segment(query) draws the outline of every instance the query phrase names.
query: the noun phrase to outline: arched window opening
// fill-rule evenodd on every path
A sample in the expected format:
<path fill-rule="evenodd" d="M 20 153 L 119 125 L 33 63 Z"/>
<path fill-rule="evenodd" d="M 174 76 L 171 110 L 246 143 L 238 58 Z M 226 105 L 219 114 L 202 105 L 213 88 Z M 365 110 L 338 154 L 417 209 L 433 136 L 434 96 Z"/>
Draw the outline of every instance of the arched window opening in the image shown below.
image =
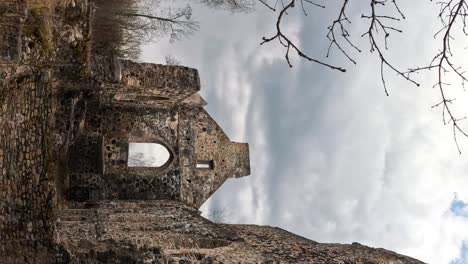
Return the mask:
<path fill-rule="evenodd" d="M 171 155 L 168 149 L 164 146 L 160 144 L 156 143 L 129 143 L 128 167 L 161 167 L 165 165 L 171 159 Z"/>
<path fill-rule="evenodd" d="M 210 161 L 204 160 L 197 160 L 196 168 L 199 169 L 213 169 L 213 160 L 208 160 Z"/>

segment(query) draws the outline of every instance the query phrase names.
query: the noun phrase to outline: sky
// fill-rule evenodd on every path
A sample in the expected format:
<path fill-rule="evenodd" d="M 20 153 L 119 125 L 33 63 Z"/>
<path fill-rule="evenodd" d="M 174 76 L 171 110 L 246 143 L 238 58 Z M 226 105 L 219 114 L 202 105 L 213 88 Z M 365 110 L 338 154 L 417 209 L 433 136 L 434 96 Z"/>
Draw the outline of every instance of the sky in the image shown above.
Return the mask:
<path fill-rule="evenodd" d="M 380 63 L 376 54 L 370 53 L 367 39 L 359 36 L 366 31 L 366 21 L 359 18 L 370 9 L 367 1 L 356 1 L 347 14 L 353 21 L 349 29 L 363 53 L 351 53 L 359 64 L 353 65 L 334 49 L 329 58 L 325 58 L 328 43 L 325 37 L 328 25 L 338 14 L 338 1 L 326 1 L 327 9 L 308 8 L 309 15 L 305 16 L 299 12 L 291 12 L 283 24 L 284 31 L 309 55 L 346 68 L 346 73 L 330 70 L 292 55 L 293 68 L 289 68 L 284 58 L 284 49 L 276 42 L 260 46 L 261 38 L 275 33 L 275 14 L 260 6 L 250 14 L 231 14 L 226 11 L 213 10 L 193 3 L 193 15 L 200 23 L 200 30 L 190 38 L 171 44 L 164 39 L 149 43 L 144 47 L 141 61 L 163 63 L 166 55 L 174 56 L 181 64 L 199 69 L 202 87 L 201 94 L 208 103 L 205 107 L 233 141 L 250 143 L 251 175 L 240 179 L 229 179 L 202 207 L 205 217 L 221 210 L 224 222 L 257 224 L 277 226 L 318 242 L 360 243 L 375 247 L 383 247 L 431 263 L 468 264 L 468 139 L 458 136 L 462 155 L 458 154 L 451 127 L 443 125 L 441 109 L 430 107 L 440 101 L 440 94 L 432 87 L 436 80 L 435 72 L 414 76 L 422 85 L 418 87 L 403 80 L 387 69 L 385 73 L 390 97 L 385 95 L 380 79 Z M 391 61 L 403 69 L 427 64 L 440 46 L 440 40 L 432 37 L 440 26 L 436 18 L 438 9 L 435 3 L 424 0 L 401 1 L 400 6 L 407 18 L 398 24 L 405 32 L 392 35 L 388 44 Z M 468 113 L 467 95 L 455 79 L 448 93 L 457 98 L 453 107 L 461 117 Z M 467 39 L 460 38 L 454 48 L 462 51 Z M 168 4 L 187 4 L 181 0 L 167 0 Z M 461 62 L 464 53 L 458 53 Z"/>
<path fill-rule="evenodd" d="M 170 158 L 170 154 L 167 148 L 161 144 L 155 143 L 129 143 L 129 154 L 128 167 L 160 167 L 164 165 Z"/>

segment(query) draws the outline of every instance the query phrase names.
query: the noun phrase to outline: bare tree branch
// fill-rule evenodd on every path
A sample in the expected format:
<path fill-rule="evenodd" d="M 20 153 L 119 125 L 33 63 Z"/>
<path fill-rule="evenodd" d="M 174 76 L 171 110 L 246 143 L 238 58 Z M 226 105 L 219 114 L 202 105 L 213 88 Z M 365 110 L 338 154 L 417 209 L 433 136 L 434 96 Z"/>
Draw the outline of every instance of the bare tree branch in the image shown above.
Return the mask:
<path fill-rule="evenodd" d="M 171 9 L 169 8 L 144 10 L 139 9 L 130 11 L 117 12 L 116 14 L 120 16 L 133 17 L 139 19 L 134 29 L 146 34 L 151 38 L 158 37 L 162 37 L 169 34 L 170 42 L 173 42 L 179 40 L 183 37 L 187 37 L 191 35 L 199 29 L 199 23 L 193 20 L 192 19 L 192 9 L 190 5 L 188 5 L 184 8 Z"/>
<path fill-rule="evenodd" d="M 254 2 L 251 0 L 199 0 L 199 2 L 211 8 L 218 9 L 228 10 L 234 13 L 247 13 L 252 11 L 254 7 Z"/>
<path fill-rule="evenodd" d="M 326 57 L 329 57 L 332 46 L 336 46 L 339 50 L 343 54 L 354 64 L 356 64 L 356 62 L 342 47 L 340 43 L 337 39 L 335 35 L 335 31 L 338 27 L 338 34 L 354 49 L 359 52 L 361 51 L 350 39 L 350 35 L 344 24 L 345 23 L 351 24 L 351 22 L 348 18 L 346 14 L 346 8 L 350 0 L 344 0 L 339 14 L 338 18 L 332 22 L 332 25 L 328 27 L 329 30 L 327 36 L 330 42 Z"/>
<path fill-rule="evenodd" d="M 451 47 L 451 41 L 453 38 L 455 28 L 454 26 L 457 20 L 461 20 L 462 32 L 467 37 L 467 31 L 466 18 L 468 14 L 468 8 L 466 0 L 452 0 L 437 2 L 440 6 L 440 11 L 438 16 L 441 22 L 442 27 L 435 35 L 443 34 L 442 41 L 442 47 L 439 53 L 435 55 L 428 66 L 420 67 L 408 70 L 406 74 L 408 76 L 413 73 L 429 70 L 437 69 L 437 75 L 438 81 L 434 86 L 438 88 L 442 100 L 431 108 L 442 107 L 442 118 L 444 124 L 452 124 L 453 134 L 454 139 L 458 152 L 461 153 L 457 138 L 457 132 L 465 137 L 468 137 L 468 133 L 460 126 L 460 121 L 465 120 L 467 117 L 457 118 L 452 110 L 451 105 L 455 99 L 448 98 L 445 89 L 450 85 L 445 80 L 447 74 L 451 73 L 457 76 L 463 88 L 465 83 L 468 79 L 461 67 L 455 65 L 453 61 L 455 56 L 452 52 Z"/>
<path fill-rule="evenodd" d="M 260 44 L 262 45 L 266 43 L 270 42 L 276 39 L 286 48 L 285 58 L 289 66 L 292 67 L 289 56 L 289 52 L 292 50 L 295 50 L 297 54 L 301 57 L 310 61 L 329 68 L 335 70 L 343 72 L 347 71 L 344 68 L 338 67 L 313 58 L 307 55 L 292 42 L 289 37 L 285 35 L 282 31 L 281 24 L 283 18 L 287 13 L 288 9 L 294 8 L 296 0 L 291 0 L 280 12 L 277 19 L 276 26 L 276 34 L 273 36 L 268 38 L 263 36 L 262 40 L 263 40 Z"/>
<path fill-rule="evenodd" d="M 199 24 L 192 19 L 192 8 L 188 5 L 182 8 L 176 8 L 164 7 L 160 4 L 160 0 L 95 0 L 97 8 L 94 23 L 93 49 L 98 50 L 98 53 L 111 53 L 124 58 L 138 59 L 142 43 L 168 36 L 171 43 L 184 37 L 188 37 L 199 29 Z"/>
<path fill-rule="evenodd" d="M 377 10 L 377 5 L 384 6 L 387 0 L 370 0 L 371 11 L 370 15 L 361 15 L 362 18 L 366 19 L 370 19 L 369 27 L 367 32 L 361 35 L 364 36 L 368 36 L 368 40 L 370 45 L 370 52 L 377 52 L 378 55 L 381 61 L 381 77 L 384 90 L 387 96 L 389 95 L 385 81 L 384 74 L 384 66 L 386 66 L 398 75 L 417 86 L 420 84 L 413 79 L 403 71 L 400 70 L 389 61 L 382 51 L 382 48 L 376 38 L 380 28 L 384 34 L 384 49 L 387 49 L 387 40 L 390 36 L 390 32 L 397 32 L 401 33 L 401 30 L 386 24 L 385 20 L 393 20 L 397 21 L 401 20 L 397 17 L 391 16 L 386 16 L 378 15 Z M 394 3 L 395 8 L 403 20 L 404 17 L 395 1 L 391 1 Z"/>
<path fill-rule="evenodd" d="M 180 61 L 173 56 L 172 55 L 169 55 L 165 56 L 166 65 L 179 65 L 181 64 Z"/>

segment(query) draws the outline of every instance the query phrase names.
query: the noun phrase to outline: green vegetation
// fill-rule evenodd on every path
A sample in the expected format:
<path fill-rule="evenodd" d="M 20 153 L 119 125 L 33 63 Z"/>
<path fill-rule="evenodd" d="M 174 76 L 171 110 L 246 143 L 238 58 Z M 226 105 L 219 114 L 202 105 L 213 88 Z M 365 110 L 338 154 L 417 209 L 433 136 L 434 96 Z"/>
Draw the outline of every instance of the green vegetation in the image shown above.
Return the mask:
<path fill-rule="evenodd" d="M 30 37 L 35 40 L 35 44 L 40 45 L 39 50 L 42 56 L 46 56 L 52 54 L 52 43 L 49 36 L 49 33 L 47 21 L 48 14 L 49 16 L 47 5 L 46 7 L 44 3 L 39 0 L 32 2 L 28 11 L 28 17 L 25 24 L 23 34 Z"/>

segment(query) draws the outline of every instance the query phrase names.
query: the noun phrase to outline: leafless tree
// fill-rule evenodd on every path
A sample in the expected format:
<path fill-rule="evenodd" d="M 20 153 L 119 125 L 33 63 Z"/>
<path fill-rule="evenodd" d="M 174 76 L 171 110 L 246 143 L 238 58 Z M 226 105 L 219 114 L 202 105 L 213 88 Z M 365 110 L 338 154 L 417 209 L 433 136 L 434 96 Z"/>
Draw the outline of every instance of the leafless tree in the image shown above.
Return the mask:
<path fill-rule="evenodd" d="M 208 219 L 209 219 L 214 223 L 218 224 L 225 223 L 227 222 L 230 216 L 230 214 L 227 208 L 225 206 L 224 208 L 213 210 L 208 211 L 207 214 Z"/>
<path fill-rule="evenodd" d="M 95 0 L 96 10 L 93 22 L 93 34 L 92 39 L 94 52 L 106 56 L 111 55 L 115 55 L 126 58 L 137 59 L 140 54 L 140 47 L 144 40 L 137 30 L 131 30 L 132 27 L 136 27 L 137 25 L 135 21 L 126 17 L 115 15 L 119 12 L 126 10 L 133 10 L 135 7 L 135 1 L 129 0 Z"/>
<path fill-rule="evenodd" d="M 414 85 L 419 86 L 419 81 L 414 78 L 414 73 L 433 70 L 437 72 L 438 81 L 434 86 L 440 91 L 441 101 L 433 106 L 433 108 L 440 107 L 442 110 L 443 122 L 452 126 L 454 140 L 458 150 L 461 153 L 457 138 L 458 134 L 468 138 L 468 133 L 459 122 L 467 118 L 457 116 L 451 106 L 455 98 L 447 98 L 447 89 L 454 83 L 447 80 L 447 76 L 452 75 L 457 77 L 460 85 L 464 90 L 464 85 L 467 80 L 467 75 L 460 65 L 456 65 L 454 58 L 457 56 L 451 47 L 455 35 L 461 33 L 467 36 L 468 32 L 467 22 L 468 10 L 467 0 L 447 0 L 436 2 L 440 7 L 439 17 L 442 27 L 434 36 L 439 37 L 441 46 L 439 51 L 427 66 L 403 69 L 398 66 L 384 53 L 388 48 L 388 40 L 392 33 L 403 33 L 402 29 L 393 25 L 406 18 L 399 5 L 397 0 L 366 0 L 370 9 L 359 17 L 368 23 L 367 30 L 360 36 L 367 38 L 370 52 L 378 57 L 380 61 L 380 72 L 382 84 L 385 94 L 389 94 L 384 73 L 389 70 Z M 290 59 L 290 53 L 294 52 L 300 57 L 331 69 L 345 72 L 346 68 L 330 64 L 325 61 L 315 58 L 307 54 L 297 45 L 291 39 L 283 30 L 282 22 L 293 9 L 299 7 L 306 16 L 311 8 L 325 8 L 326 6 L 313 0 L 255 0 L 273 12 L 278 12 L 276 23 L 276 33 L 272 36 L 262 38 L 262 45 L 275 41 L 285 48 L 285 59 L 289 66 L 293 66 Z M 347 16 L 347 9 L 351 0 L 342 0 L 337 18 L 332 20 L 328 29 L 327 37 L 329 41 L 327 56 L 335 49 L 345 56 L 351 63 L 356 64 L 356 60 L 351 56 L 351 51 L 362 52 L 361 48 L 354 43 L 347 28 L 351 23 L 351 18 Z M 358 1 L 361 6 L 363 1 Z"/>
<path fill-rule="evenodd" d="M 94 24 L 93 45 L 102 55 L 103 51 L 112 52 L 121 57 L 125 57 L 133 59 L 138 59 L 141 45 L 145 42 L 168 36 L 171 43 L 194 33 L 199 27 L 198 23 L 192 19 L 192 9 L 190 5 L 180 8 L 163 7 L 160 0 L 96 0 L 97 9 Z"/>
<path fill-rule="evenodd" d="M 149 39 L 160 38 L 160 37 L 169 36 L 171 42 L 172 42 L 191 35 L 199 29 L 199 23 L 192 19 L 192 8 L 188 4 L 182 8 L 162 7 L 160 0 L 147 0 L 145 1 L 138 1 L 132 9 L 124 10 L 116 12 L 117 15 L 122 17 L 133 18 L 133 23 L 128 30 L 133 30 L 143 34 Z"/>
<path fill-rule="evenodd" d="M 254 7 L 255 3 L 254 1 L 250 0 L 199 0 L 199 2 L 206 5 L 211 8 L 218 9 L 227 10 L 234 13 L 246 13 L 252 11 Z"/>
<path fill-rule="evenodd" d="M 455 54 L 452 50 L 451 43 L 457 30 L 463 32 L 461 33 L 468 37 L 468 29 L 466 21 L 468 14 L 468 5 L 466 0 L 452 0 L 437 2 L 440 6 L 440 11 L 438 15 L 442 25 L 441 29 L 434 36 L 441 35 L 441 47 L 438 52 L 427 66 L 410 69 L 406 72 L 406 77 L 415 72 L 435 70 L 437 72 L 438 80 L 434 86 L 439 89 L 441 97 L 441 101 L 431 107 L 438 107 L 442 108 L 442 117 L 444 124 L 452 124 L 453 136 L 459 153 L 461 153 L 457 138 L 457 134 L 461 134 L 465 137 L 468 137 L 467 131 L 461 127 L 460 121 L 465 120 L 467 117 L 457 117 L 451 107 L 451 105 L 455 98 L 448 98 L 446 94 L 446 90 L 451 83 L 447 79 L 448 75 L 456 76 L 463 90 L 467 77 L 466 73 L 461 66 L 455 64 L 454 59 L 459 54 Z M 454 25 L 457 23 L 462 26 L 458 28 Z"/>
<path fill-rule="evenodd" d="M 177 60 L 174 56 L 170 55 L 166 55 L 168 56 L 165 56 L 166 65 L 179 65 L 181 64 L 179 60 Z"/>

